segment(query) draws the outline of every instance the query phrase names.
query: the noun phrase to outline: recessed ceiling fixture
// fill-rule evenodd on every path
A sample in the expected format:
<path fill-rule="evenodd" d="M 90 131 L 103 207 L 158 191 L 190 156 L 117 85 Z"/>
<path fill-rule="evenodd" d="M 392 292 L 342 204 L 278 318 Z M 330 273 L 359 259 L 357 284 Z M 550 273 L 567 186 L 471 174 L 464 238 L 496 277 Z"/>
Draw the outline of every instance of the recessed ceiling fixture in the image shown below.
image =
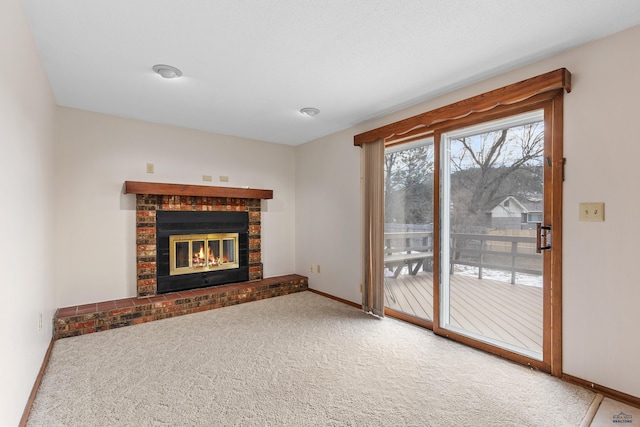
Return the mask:
<path fill-rule="evenodd" d="M 153 70 L 164 78 L 169 79 L 177 78 L 182 76 L 182 72 L 178 68 L 168 65 L 159 64 L 152 66 Z"/>
<path fill-rule="evenodd" d="M 300 110 L 300 113 L 304 115 L 309 117 L 313 117 L 320 113 L 320 110 L 316 108 L 310 107 L 305 107 Z"/>

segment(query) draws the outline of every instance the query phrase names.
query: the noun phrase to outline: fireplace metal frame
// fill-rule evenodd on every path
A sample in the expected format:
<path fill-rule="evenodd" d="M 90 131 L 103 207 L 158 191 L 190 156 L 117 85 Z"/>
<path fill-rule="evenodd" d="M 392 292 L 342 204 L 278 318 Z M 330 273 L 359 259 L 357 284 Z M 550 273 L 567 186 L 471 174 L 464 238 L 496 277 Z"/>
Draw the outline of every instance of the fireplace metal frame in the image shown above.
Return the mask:
<path fill-rule="evenodd" d="M 213 233 L 211 234 L 193 234 L 185 235 L 181 234 L 169 236 L 169 253 L 170 275 L 178 275 L 237 268 L 239 267 L 238 233 Z M 194 260 L 193 247 L 194 242 L 202 242 L 202 253 L 203 265 L 193 265 Z M 186 261 L 187 265 L 182 266 L 178 265 L 178 253 L 180 252 L 176 246 L 181 243 L 187 243 L 187 252 Z M 218 259 L 212 262 L 209 253 L 211 246 L 211 242 L 216 242 Z M 231 242 L 231 252 L 225 261 L 225 242 Z"/>
<path fill-rule="evenodd" d="M 157 210 L 156 214 L 157 240 L 157 294 L 245 281 L 249 281 L 249 256 L 248 252 L 249 216 L 248 212 L 194 211 L 169 211 Z M 170 250 L 170 236 L 182 235 L 236 234 L 238 235 L 236 249 L 238 253 L 237 260 L 237 268 L 225 269 L 201 269 L 187 274 L 171 275 Z"/>

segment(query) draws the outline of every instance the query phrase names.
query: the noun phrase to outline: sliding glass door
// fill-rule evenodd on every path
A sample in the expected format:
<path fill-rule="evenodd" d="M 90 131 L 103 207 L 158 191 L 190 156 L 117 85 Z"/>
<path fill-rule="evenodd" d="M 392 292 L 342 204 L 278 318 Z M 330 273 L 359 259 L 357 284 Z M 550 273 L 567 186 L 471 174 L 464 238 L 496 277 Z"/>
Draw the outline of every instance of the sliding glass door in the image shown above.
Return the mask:
<path fill-rule="evenodd" d="M 440 269 L 439 328 L 467 338 L 537 360 L 543 361 L 544 301 L 544 270 L 543 255 L 537 247 L 538 224 L 543 222 L 545 209 L 544 164 L 545 135 L 544 116 L 542 109 L 441 133 L 440 139 L 441 178 L 440 187 Z"/>
<path fill-rule="evenodd" d="M 567 69 L 558 69 L 410 117 L 354 136 L 354 145 L 379 148 L 384 143 L 386 156 L 370 168 L 384 168 L 385 218 L 372 226 L 368 218 L 380 216 L 379 203 L 373 211 L 365 206 L 365 273 L 365 289 L 386 302 L 384 313 L 432 329 L 437 334 L 558 376 L 562 375 L 562 200 L 565 160 L 563 156 L 563 98 L 571 89 L 571 75 Z M 365 197 L 379 200 L 383 179 L 378 179 L 366 188 Z M 383 247 L 384 254 L 376 253 L 372 263 L 367 237 L 375 236 L 375 248 Z"/>

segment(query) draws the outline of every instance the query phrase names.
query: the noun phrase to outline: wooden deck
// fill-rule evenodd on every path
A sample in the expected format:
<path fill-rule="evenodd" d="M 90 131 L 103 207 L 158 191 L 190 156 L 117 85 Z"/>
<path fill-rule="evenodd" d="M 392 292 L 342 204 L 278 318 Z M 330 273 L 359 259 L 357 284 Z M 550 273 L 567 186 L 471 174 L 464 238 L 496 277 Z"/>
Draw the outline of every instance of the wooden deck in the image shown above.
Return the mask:
<path fill-rule="evenodd" d="M 542 352 L 543 293 L 541 288 L 472 277 L 457 274 L 451 276 L 450 304 L 451 326 L 498 340 L 504 343 L 538 353 Z M 424 319 L 433 320 L 433 281 L 431 272 L 421 272 L 416 275 L 400 275 L 397 279 L 385 278 L 385 305 L 389 308 Z"/>

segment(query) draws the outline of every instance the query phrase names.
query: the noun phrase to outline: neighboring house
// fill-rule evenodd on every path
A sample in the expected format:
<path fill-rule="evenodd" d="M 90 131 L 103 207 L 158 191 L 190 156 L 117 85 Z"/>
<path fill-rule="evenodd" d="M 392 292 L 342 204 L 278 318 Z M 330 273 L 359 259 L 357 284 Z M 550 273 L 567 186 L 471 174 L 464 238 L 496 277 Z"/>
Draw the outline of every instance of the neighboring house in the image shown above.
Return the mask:
<path fill-rule="evenodd" d="M 542 200 L 527 201 L 521 200 L 513 196 L 508 196 L 487 213 L 490 218 L 490 227 L 497 229 L 514 229 L 518 230 L 525 229 L 534 229 L 537 222 L 541 222 L 543 217 L 542 206 Z"/>

